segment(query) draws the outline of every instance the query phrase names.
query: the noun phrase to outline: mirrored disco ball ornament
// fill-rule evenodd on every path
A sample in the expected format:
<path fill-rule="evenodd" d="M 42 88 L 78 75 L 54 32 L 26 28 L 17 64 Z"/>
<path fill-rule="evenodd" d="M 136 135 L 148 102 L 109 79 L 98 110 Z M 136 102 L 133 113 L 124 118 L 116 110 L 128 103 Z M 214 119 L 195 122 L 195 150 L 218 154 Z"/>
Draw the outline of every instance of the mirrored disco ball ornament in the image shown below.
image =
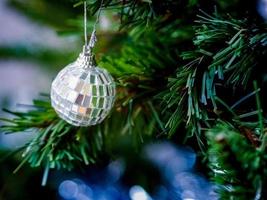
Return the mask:
<path fill-rule="evenodd" d="M 51 102 L 52 106 L 60 117 L 69 123 L 75 126 L 87 126 L 99 124 L 106 118 L 114 103 L 115 97 L 115 83 L 111 75 L 104 69 L 97 67 L 94 61 L 93 55 L 91 53 L 91 49 L 84 46 L 83 52 L 79 55 L 78 59 L 61 70 L 52 83 L 51 92 Z"/>

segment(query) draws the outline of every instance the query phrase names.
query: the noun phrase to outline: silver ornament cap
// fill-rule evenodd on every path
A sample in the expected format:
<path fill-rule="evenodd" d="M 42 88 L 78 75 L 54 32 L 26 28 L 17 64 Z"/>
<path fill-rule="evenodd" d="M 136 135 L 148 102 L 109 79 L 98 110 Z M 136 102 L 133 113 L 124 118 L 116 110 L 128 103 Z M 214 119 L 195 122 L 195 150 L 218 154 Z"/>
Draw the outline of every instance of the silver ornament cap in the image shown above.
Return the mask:
<path fill-rule="evenodd" d="M 89 126 L 99 124 L 104 120 L 112 108 L 115 100 L 115 94 L 116 92 L 115 83 L 111 75 L 105 69 L 97 67 L 95 63 L 91 48 L 85 45 L 82 53 L 81 53 L 76 61 L 68 65 L 60 71 L 52 83 L 51 92 L 51 104 L 59 116 L 67 122 L 75 126 Z"/>

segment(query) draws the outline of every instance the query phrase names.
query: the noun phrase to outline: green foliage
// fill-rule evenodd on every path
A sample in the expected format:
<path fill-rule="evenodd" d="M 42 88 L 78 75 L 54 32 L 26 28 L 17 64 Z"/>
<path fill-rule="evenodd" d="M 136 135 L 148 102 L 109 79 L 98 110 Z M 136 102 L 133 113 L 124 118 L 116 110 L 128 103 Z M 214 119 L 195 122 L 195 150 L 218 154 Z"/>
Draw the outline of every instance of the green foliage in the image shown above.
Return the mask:
<path fill-rule="evenodd" d="M 246 19 L 242 20 L 238 20 L 230 17 L 226 18 L 221 17 L 216 13 L 213 17 L 203 12 L 203 16 L 199 15 L 199 20 L 195 21 L 201 25 L 196 30 L 196 37 L 193 43 L 197 46 L 197 50 L 203 54 L 208 54 L 207 56 L 211 57 L 211 62 L 208 67 L 209 79 L 214 80 L 215 72 L 220 80 L 224 78 L 225 84 L 231 84 L 234 88 L 238 85 L 242 85 L 245 87 L 249 79 L 251 72 L 255 69 L 258 64 L 258 57 L 266 56 L 266 49 L 262 51 L 266 45 L 267 37 L 266 31 L 267 27 L 253 27 Z M 208 90 L 212 90 L 213 85 L 211 83 L 211 88 L 207 87 L 206 92 L 208 96 L 214 96 L 214 94 L 208 92 Z M 213 48 L 220 49 L 213 53 Z M 202 101 L 206 101 L 204 98 Z"/>
<path fill-rule="evenodd" d="M 58 30 L 63 28 L 65 29 L 66 28 L 66 24 L 65 22 L 66 18 L 72 18 L 76 16 L 81 11 L 73 9 L 73 3 L 70 2 L 65 0 L 59 0 L 55 1 L 51 0 L 28 0 L 27 2 L 16 0 L 9 0 L 8 3 L 27 16 L 38 21 L 54 27 Z M 54 13 L 52 14 L 47 14 L 49 13 Z"/>
<path fill-rule="evenodd" d="M 132 141 L 129 147 L 138 149 L 141 143 L 149 138 L 146 137 L 156 133 L 156 127 L 163 128 L 157 113 L 151 101 L 143 102 L 143 108 L 139 105 L 135 105 L 134 101 L 130 100 L 127 107 L 121 107 L 102 123 L 98 125 L 86 128 L 78 127 L 74 127 L 70 125 L 63 120 L 59 118 L 51 106 L 46 94 L 43 100 L 34 100 L 33 104 L 27 112 L 14 112 L 5 109 L 5 111 L 13 115 L 14 119 L 1 119 L 5 124 L 0 127 L 0 131 L 7 134 L 14 133 L 18 133 L 25 131 L 30 131 L 35 132 L 34 138 L 20 150 L 23 150 L 21 164 L 16 168 L 14 172 L 20 169 L 22 165 L 28 162 L 33 167 L 44 167 L 45 169 L 43 184 L 45 184 L 48 169 L 65 169 L 70 170 L 78 166 L 92 164 L 96 162 L 105 161 L 105 154 L 111 156 L 116 148 L 123 140 L 123 135 L 127 135 Z M 148 116 L 142 109 L 150 109 L 151 111 Z M 117 119 L 125 119 L 121 123 L 117 123 Z M 112 141 L 122 140 L 115 145 Z"/>
<path fill-rule="evenodd" d="M 254 146 L 250 142 L 244 135 L 253 134 L 250 129 L 243 129 L 243 132 L 237 129 L 228 123 L 222 122 L 218 122 L 218 124 L 207 133 L 209 146 L 209 150 L 208 151 L 210 167 L 212 170 L 212 175 L 213 179 L 219 186 L 218 191 L 220 194 L 222 199 L 261 199 L 263 190 L 266 183 L 267 171 L 266 169 L 267 161 L 266 151 L 261 148 Z"/>
<path fill-rule="evenodd" d="M 130 93 L 127 99 L 132 98 L 136 100 L 141 102 L 147 98 L 151 99 L 155 95 L 163 88 L 166 81 L 162 75 L 162 71 L 167 65 L 169 69 L 164 71 L 167 75 L 174 67 L 176 63 L 175 58 L 176 60 L 177 55 L 173 54 L 170 50 L 168 50 L 167 46 L 159 42 L 155 39 L 159 35 L 152 33 L 148 35 L 155 40 L 139 39 L 138 44 L 136 40 L 127 41 L 121 49 L 119 54 L 112 54 L 108 56 L 103 57 L 100 63 L 100 66 L 104 67 L 116 77 L 119 85 L 129 91 Z M 138 59 L 143 56 L 146 59 Z M 163 56 L 162 51 L 166 53 Z M 156 45 L 160 48 L 155 48 Z"/>
<path fill-rule="evenodd" d="M 148 26 L 159 19 L 160 19 L 169 15 L 177 15 L 180 10 L 191 8 L 197 4 L 198 0 L 181 1 L 177 1 L 167 0 L 163 2 L 152 0 L 145 0 L 141 1 L 137 0 L 133 0 L 129 1 L 125 0 L 122 1 L 118 0 L 103 0 L 103 8 L 108 9 L 116 10 L 120 17 L 121 24 L 121 28 L 133 28 L 139 26 Z M 95 14 L 100 7 L 101 1 L 97 0 L 87 0 L 87 4 L 90 11 L 92 15 Z M 82 5 L 83 1 L 79 0 L 74 0 L 77 2 L 74 6 Z"/>
<path fill-rule="evenodd" d="M 50 168 L 62 168 L 71 169 L 75 165 L 73 161 L 84 162 L 85 164 L 94 163 L 96 158 L 96 154 L 101 148 L 101 132 L 98 131 L 98 134 L 91 134 L 81 128 L 77 128 L 73 127 L 57 117 L 57 115 L 51 106 L 49 101 L 45 100 L 34 100 L 32 108 L 26 112 L 14 112 L 6 110 L 5 111 L 15 116 L 12 120 L 2 119 L 2 120 L 7 122 L 8 124 L 2 126 L 1 129 L 4 133 L 12 133 L 26 131 L 32 131 L 36 133 L 35 138 L 30 143 L 25 146 L 25 149 L 22 155 L 23 159 L 22 164 L 29 162 L 33 168 L 34 167 L 45 166 L 48 162 Z M 17 169 L 21 167 L 20 165 Z"/>
<path fill-rule="evenodd" d="M 267 182 L 267 172 L 266 167 L 267 163 L 266 148 L 267 143 L 265 139 L 266 135 L 266 122 L 262 115 L 262 108 L 260 102 L 260 97 L 256 82 L 254 82 L 255 91 L 240 100 L 230 108 L 225 103 L 220 100 L 218 101 L 221 103 L 231 112 L 232 120 L 228 122 L 219 119 L 214 127 L 209 129 L 206 134 L 207 136 L 209 166 L 212 171 L 210 174 L 213 180 L 218 186 L 218 191 L 222 199 L 264 199 L 264 188 Z M 234 111 L 235 107 L 240 105 L 256 94 L 256 111 L 238 115 Z M 258 119 L 254 121 L 250 120 L 250 121 L 244 119 L 253 115 L 257 115 Z"/>
<path fill-rule="evenodd" d="M 245 89 L 249 83 L 252 85 L 250 78 L 252 73 L 261 73 L 259 69 L 261 64 L 260 61 L 262 57 L 266 56 L 266 43 L 267 37 L 266 33 L 261 31 L 267 30 L 265 26 L 256 28 L 255 26 L 251 32 L 251 24 L 246 20 L 239 20 L 229 17 L 224 18 L 217 14 L 210 16 L 202 11 L 202 15 L 198 15 L 198 20 L 196 21 L 199 25 L 195 27 L 195 38 L 193 41 L 195 46 L 195 50 L 181 53 L 184 60 L 190 60 L 189 63 L 177 68 L 175 77 L 169 78 L 169 82 L 167 90 L 162 93 L 161 97 L 170 110 L 174 110 L 166 124 L 171 134 L 175 133 L 178 127 L 185 121 L 184 116 L 187 114 L 186 124 L 190 133 L 201 134 L 201 128 L 209 127 L 210 117 L 218 114 L 217 97 L 223 97 L 226 95 L 218 93 L 216 88 L 227 88 L 229 93 L 234 92 L 235 88 Z M 229 86 L 233 88 L 231 92 Z"/>

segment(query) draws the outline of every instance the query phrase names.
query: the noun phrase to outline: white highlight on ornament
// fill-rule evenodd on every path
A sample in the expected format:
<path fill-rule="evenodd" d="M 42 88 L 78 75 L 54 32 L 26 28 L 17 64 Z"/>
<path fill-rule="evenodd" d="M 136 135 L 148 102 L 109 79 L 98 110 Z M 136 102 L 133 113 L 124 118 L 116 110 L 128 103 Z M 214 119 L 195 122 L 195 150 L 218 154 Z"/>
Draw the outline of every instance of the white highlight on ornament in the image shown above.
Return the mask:
<path fill-rule="evenodd" d="M 51 100 L 52 106 L 62 119 L 75 126 L 88 126 L 101 123 L 106 117 L 114 104 L 115 96 L 115 83 L 111 75 L 104 69 L 94 66 L 89 58 L 85 53 L 81 53 L 77 61 L 71 64 L 62 69 L 52 83 L 51 92 Z"/>

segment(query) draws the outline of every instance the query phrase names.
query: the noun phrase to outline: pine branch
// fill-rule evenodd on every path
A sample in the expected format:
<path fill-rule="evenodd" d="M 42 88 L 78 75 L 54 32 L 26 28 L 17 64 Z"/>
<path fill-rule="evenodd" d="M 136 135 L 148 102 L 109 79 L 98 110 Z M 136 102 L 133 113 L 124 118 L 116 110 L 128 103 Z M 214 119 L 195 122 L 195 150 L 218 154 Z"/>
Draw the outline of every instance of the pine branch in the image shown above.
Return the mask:
<path fill-rule="evenodd" d="M 227 122 L 220 120 L 216 121 L 216 126 L 207 131 L 209 165 L 212 171 L 211 176 L 214 182 L 218 184 L 218 191 L 221 198 L 226 199 L 265 199 L 265 195 L 264 188 L 267 182 L 267 170 L 265 170 L 267 162 L 266 149 L 262 147 L 266 145 L 266 143 L 262 136 L 267 134 L 265 128 L 267 124 L 262 117 L 262 110 L 259 95 L 259 90 L 254 82 L 255 91 L 240 100 L 231 107 L 221 100 L 219 102 L 223 104 L 233 115 L 233 119 L 231 122 Z M 257 106 L 255 106 L 257 110 L 253 113 L 258 116 L 257 122 L 243 122 L 244 118 L 236 114 L 232 108 L 240 105 L 244 101 L 253 96 L 255 96 Z M 246 113 L 246 117 L 250 117 L 250 115 Z"/>
<path fill-rule="evenodd" d="M 264 198 L 258 192 L 265 189 L 261 187 L 266 184 L 267 171 L 265 169 L 267 162 L 266 152 L 265 152 L 253 147 L 245 137 L 229 123 L 219 122 L 216 126 L 207 132 L 209 147 L 209 157 L 210 167 L 212 170 L 212 179 L 220 186 L 218 191 L 222 199 L 257 199 Z"/>
<path fill-rule="evenodd" d="M 5 110 L 7 112 L 15 116 L 13 119 L 0 119 L 6 123 L 0 127 L 0 131 L 7 133 L 17 133 L 30 130 L 36 133 L 33 139 L 22 148 L 22 159 L 20 164 L 13 172 L 17 172 L 25 163 L 29 163 L 31 167 L 44 167 L 45 169 L 43 184 L 45 184 L 48 174 L 48 169 L 65 169 L 70 170 L 74 167 L 86 165 L 101 161 L 107 155 L 112 158 L 112 153 L 119 143 L 114 143 L 109 141 L 120 141 L 123 135 L 130 137 L 131 145 L 138 149 L 143 141 L 157 133 L 162 134 L 162 123 L 154 106 L 151 101 L 136 104 L 135 100 L 131 100 L 123 106 L 119 105 L 109 118 L 100 124 L 95 126 L 85 128 L 81 128 L 74 127 L 59 118 L 51 106 L 46 94 L 44 100 L 34 100 L 30 110 L 23 112 L 16 112 Z M 117 121 L 117 119 L 127 119 Z"/>
<path fill-rule="evenodd" d="M 138 26 L 148 26 L 152 24 L 160 18 L 170 18 L 170 12 L 174 15 L 180 13 L 177 11 L 181 10 L 191 8 L 197 5 L 198 0 L 192 1 L 185 1 L 187 2 L 167 0 L 168 1 L 160 2 L 153 0 L 145 0 L 141 1 L 137 0 L 104 0 L 103 4 L 103 8 L 107 10 L 112 9 L 119 13 L 120 17 L 121 24 L 121 28 L 134 28 Z M 100 6 L 100 0 L 88 0 L 87 3 L 92 15 L 93 15 L 99 10 Z M 83 1 L 77 0 L 77 3 L 73 6 L 77 6 L 82 5 Z"/>
<path fill-rule="evenodd" d="M 175 133 L 178 127 L 186 122 L 187 129 L 191 134 L 187 134 L 185 138 L 195 135 L 201 139 L 201 133 L 203 128 L 209 127 L 211 122 L 220 117 L 216 98 L 225 95 L 218 92 L 216 87 L 227 88 L 229 93 L 233 92 L 234 88 L 246 89 L 247 85 L 252 85 L 250 78 L 252 73 L 260 73 L 259 69 L 261 64 L 260 61 L 262 57 L 266 57 L 266 35 L 265 31 L 267 30 L 265 25 L 257 27 L 246 20 L 238 20 L 231 17 L 223 17 L 217 14 L 211 16 L 201 10 L 202 15 L 198 15 L 199 20 L 195 21 L 199 24 L 195 29 L 196 36 L 194 40 L 195 50 L 183 52 L 181 56 L 185 60 L 189 60 L 188 64 L 178 67 L 176 73 L 176 77 L 170 78 L 167 89 L 159 95 L 165 103 L 163 104 L 167 113 L 172 110 L 176 112 L 172 112 L 166 124 L 170 134 Z M 184 120 L 185 112 L 187 112 L 187 118 Z M 231 92 L 229 88 L 233 88 Z"/>
<path fill-rule="evenodd" d="M 26 144 L 22 157 L 23 157 L 22 163 L 29 162 L 32 167 L 44 166 L 49 161 L 49 168 L 56 168 L 58 169 L 65 168 L 70 170 L 74 165 L 75 162 L 82 162 L 85 164 L 94 163 L 95 161 L 97 152 L 101 150 L 102 146 L 97 146 L 91 141 L 101 140 L 101 135 L 93 134 L 88 134 L 86 130 L 80 128 L 78 129 L 71 126 L 62 120 L 58 118 L 56 114 L 50 105 L 50 102 L 46 100 L 34 100 L 33 105 L 35 107 L 27 112 L 14 112 L 6 110 L 8 112 L 14 115 L 15 117 L 11 122 L 5 125 L 1 126 L 0 131 L 7 133 L 12 133 L 30 130 L 36 132 L 36 136 L 30 143 Z M 20 165 L 15 171 L 21 167 Z"/>

